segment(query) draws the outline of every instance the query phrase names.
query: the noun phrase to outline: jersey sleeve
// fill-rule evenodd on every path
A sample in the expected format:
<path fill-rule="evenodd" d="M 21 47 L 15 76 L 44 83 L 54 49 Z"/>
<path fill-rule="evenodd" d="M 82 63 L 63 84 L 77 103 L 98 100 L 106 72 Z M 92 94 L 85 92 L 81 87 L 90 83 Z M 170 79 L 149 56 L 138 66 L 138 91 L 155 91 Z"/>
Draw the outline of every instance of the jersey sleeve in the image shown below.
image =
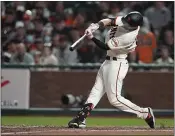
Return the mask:
<path fill-rule="evenodd" d="M 122 38 L 118 38 L 114 37 L 115 38 L 111 38 L 107 43 L 108 47 L 112 50 L 118 49 L 123 47 L 121 46 L 124 45 L 123 42 Z"/>
<path fill-rule="evenodd" d="M 116 22 L 117 16 L 116 18 L 114 17 L 112 18 L 108 18 L 111 19 L 111 23 L 110 26 L 116 26 Z"/>
<path fill-rule="evenodd" d="M 136 41 L 134 41 L 130 43 L 125 42 L 126 40 L 122 38 L 118 37 L 119 38 L 114 37 L 116 38 L 111 38 L 107 43 L 107 44 L 110 49 L 111 50 L 115 50 L 124 49 L 131 50 L 129 49 L 134 48 L 138 45 L 136 45 Z"/>
<path fill-rule="evenodd" d="M 114 26 L 122 26 L 123 24 L 122 20 L 121 20 L 123 16 L 118 16 L 114 18 L 110 18 L 111 20 L 111 24 L 109 25 Z"/>
<path fill-rule="evenodd" d="M 115 19 L 115 25 L 119 26 L 123 26 L 122 17 L 124 16 L 117 16 Z"/>

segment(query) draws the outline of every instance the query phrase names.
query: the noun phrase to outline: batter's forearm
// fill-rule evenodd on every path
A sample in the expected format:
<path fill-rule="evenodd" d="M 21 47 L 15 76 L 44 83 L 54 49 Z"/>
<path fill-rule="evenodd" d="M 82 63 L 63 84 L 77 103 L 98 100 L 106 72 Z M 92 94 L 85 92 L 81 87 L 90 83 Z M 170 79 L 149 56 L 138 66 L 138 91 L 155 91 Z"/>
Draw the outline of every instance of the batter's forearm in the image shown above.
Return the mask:
<path fill-rule="evenodd" d="M 108 50 L 111 49 L 107 46 L 108 45 L 104 43 L 94 37 L 91 39 L 99 48 L 100 48 L 104 50 Z"/>
<path fill-rule="evenodd" d="M 97 23 L 101 26 L 99 27 L 103 26 L 103 27 L 107 26 L 111 24 L 111 19 L 103 19 L 101 20 Z"/>
<path fill-rule="evenodd" d="M 98 22 L 100 28 L 102 28 L 106 26 L 111 26 L 115 25 L 115 18 L 106 18 L 108 19 L 103 19 Z"/>
<path fill-rule="evenodd" d="M 94 24 L 93 22 L 88 28 L 87 28 L 85 32 L 86 34 L 90 32 L 92 32 L 92 33 L 96 31 L 96 30 L 100 28 L 100 29 L 105 27 L 106 26 L 114 26 L 115 24 L 115 19 L 113 18 L 109 18 L 107 19 L 103 19 L 99 21 L 99 22 Z"/>

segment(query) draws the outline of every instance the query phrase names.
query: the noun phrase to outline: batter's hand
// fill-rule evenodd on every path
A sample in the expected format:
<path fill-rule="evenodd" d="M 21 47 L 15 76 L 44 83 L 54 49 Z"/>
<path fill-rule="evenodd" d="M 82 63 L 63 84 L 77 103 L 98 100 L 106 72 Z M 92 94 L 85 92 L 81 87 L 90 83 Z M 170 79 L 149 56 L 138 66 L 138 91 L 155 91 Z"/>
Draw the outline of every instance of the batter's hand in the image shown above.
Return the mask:
<path fill-rule="evenodd" d="M 96 31 L 99 27 L 99 24 L 97 23 L 92 23 L 88 28 L 92 33 Z"/>
<path fill-rule="evenodd" d="M 90 29 L 86 29 L 85 32 L 85 33 L 88 38 L 88 39 L 92 39 L 94 37 L 91 30 Z"/>

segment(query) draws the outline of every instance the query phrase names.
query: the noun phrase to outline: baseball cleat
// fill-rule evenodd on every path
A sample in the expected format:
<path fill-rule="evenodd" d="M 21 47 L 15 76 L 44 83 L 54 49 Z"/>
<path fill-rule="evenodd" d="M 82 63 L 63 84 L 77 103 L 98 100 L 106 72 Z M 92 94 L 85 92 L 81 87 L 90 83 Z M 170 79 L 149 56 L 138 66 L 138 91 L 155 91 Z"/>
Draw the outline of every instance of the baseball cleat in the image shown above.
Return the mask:
<path fill-rule="evenodd" d="M 86 126 L 86 120 L 85 120 L 82 122 L 77 119 L 79 118 L 74 118 L 68 123 L 68 127 L 71 128 L 85 128 Z"/>
<path fill-rule="evenodd" d="M 154 111 L 150 108 L 148 108 L 149 113 L 148 114 L 147 118 L 145 119 L 146 123 L 151 127 L 149 128 L 155 128 L 155 118 L 153 112 Z"/>

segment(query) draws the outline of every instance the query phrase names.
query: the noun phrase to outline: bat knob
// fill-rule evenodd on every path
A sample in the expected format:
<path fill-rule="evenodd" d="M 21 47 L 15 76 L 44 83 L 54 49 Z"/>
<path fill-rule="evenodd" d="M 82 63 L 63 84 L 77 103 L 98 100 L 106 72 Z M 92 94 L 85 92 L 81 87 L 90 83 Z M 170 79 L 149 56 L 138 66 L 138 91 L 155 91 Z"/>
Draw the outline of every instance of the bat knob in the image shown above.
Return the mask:
<path fill-rule="evenodd" d="M 74 50 L 73 47 L 69 47 L 69 50 L 72 51 Z"/>

